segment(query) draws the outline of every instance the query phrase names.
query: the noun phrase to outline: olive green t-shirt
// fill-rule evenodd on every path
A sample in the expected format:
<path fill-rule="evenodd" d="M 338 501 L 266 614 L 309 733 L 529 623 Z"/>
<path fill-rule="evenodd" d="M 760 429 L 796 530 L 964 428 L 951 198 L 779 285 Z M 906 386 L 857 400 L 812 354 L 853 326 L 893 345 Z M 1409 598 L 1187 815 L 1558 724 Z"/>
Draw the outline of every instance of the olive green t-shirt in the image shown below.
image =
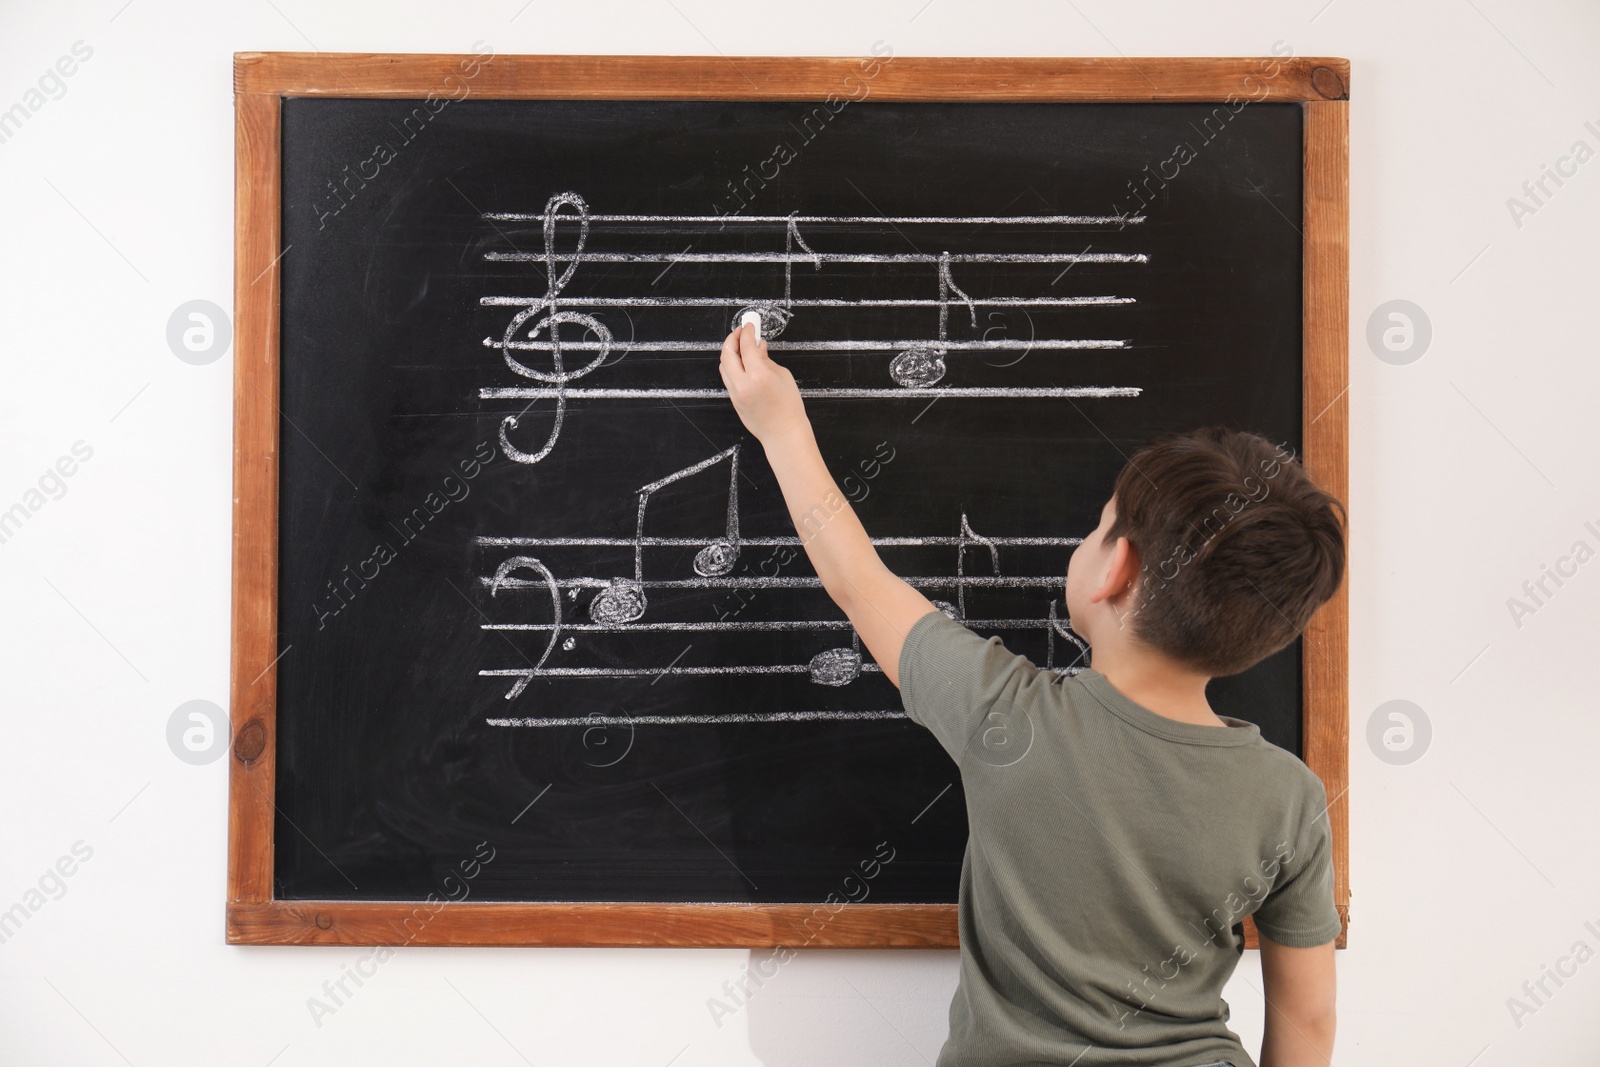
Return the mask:
<path fill-rule="evenodd" d="M 1221 991 L 1243 953 L 1243 917 L 1251 914 L 1261 934 L 1292 948 L 1323 944 L 1338 937 L 1326 792 L 1321 782 L 1296 756 L 1264 740 L 1255 724 L 1224 716 L 1225 727 L 1177 722 L 1131 701 L 1092 668 L 1071 676 L 1038 667 L 935 610 L 919 618 L 908 633 L 899 662 L 899 684 L 907 716 L 930 730 L 959 765 L 970 825 L 959 890 L 960 978 L 938 1067 L 1034 1064 L 1187 1067 L 1226 1061 L 1238 1067 L 1257 1067 L 1231 1029 Z"/>

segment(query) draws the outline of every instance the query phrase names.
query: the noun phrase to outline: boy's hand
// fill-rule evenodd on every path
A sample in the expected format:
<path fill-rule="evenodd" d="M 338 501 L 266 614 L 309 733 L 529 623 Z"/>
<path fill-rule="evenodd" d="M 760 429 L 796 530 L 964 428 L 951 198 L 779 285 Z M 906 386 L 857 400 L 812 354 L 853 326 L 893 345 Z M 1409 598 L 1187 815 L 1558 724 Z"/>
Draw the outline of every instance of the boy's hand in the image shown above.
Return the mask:
<path fill-rule="evenodd" d="M 756 341 L 754 326 L 746 324 L 729 333 L 722 348 L 719 370 L 732 402 L 745 428 L 764 445 L 808 424 L 800 392 L 790 371 L 768 358 L 766 341 Z"/>

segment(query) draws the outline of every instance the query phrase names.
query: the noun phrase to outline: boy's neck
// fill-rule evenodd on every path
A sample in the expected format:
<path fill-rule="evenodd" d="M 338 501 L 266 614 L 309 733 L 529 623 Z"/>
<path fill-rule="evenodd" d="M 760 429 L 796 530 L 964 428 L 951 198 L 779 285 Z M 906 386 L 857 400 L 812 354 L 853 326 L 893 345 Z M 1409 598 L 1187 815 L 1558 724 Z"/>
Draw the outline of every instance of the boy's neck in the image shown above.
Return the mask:
<path fill-rule="evenodd" d="M 1127 698 L 1162 717 L 1189 724 L 1222 727 L 1228 726 L 1212 710 L 1206 698 L 1205 692 L 1209 677 L 1176 667 L 1168 661 L 1137 655 L 1116 655 L 1106 658 L 1096 654 L 1092 659 L 1092 667 Z"/>

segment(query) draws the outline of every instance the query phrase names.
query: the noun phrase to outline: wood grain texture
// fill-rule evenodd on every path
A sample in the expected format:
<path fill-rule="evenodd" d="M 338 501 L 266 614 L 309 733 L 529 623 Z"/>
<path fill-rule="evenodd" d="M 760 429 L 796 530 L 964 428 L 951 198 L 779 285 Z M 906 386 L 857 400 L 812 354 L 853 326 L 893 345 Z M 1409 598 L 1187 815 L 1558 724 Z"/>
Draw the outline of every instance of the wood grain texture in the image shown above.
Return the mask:
<path fill-rule="evenodd" d="M 232 609 L 230 798 L 228 901 L 264 903 L 272 896 L 276 683 L 278 488 L 278 315 L 280 100 L 271 95 L 237 94 L 236 99 L 235 319 Z"/>
<path fill-rule="evenodd" d="M 230 794 L 227 941 L 239 944 L 630 945 L 682 946 L 955 947 L 957 909 L 952 905 L 846 905 L 834 915 L 826 905 L 458 903 L 436 910 L 426 903 L 278 901 L 272 899 L 277 631 L 279 307 L 280 103 L 281 96 L 416 97 L 447 91 L 444 78 L 458 74 L 463 56 L 240 52 L 236 55 L 235 422 Z M 1343 59 L 1292 58 L 1274 78 L 1260 77 L 1262 59 L 993 59 L 897 57 L 872 79 L 870 97 L 883 100 L 1091 101 L 1222 101 L 1231 94 L 1256 100 L 1305 101 L 1304 276 L 1304 462 L 1312 477 L 1344 501 L 1348 492 L 1348 110 L 1349 64 Z M 845 91 L 844 78 L 860 72 L 857 58 L 495 56 L 470 83 L 474 98 L 814 100 Z M 1337 906 L 1345 927 L 1336 944 L 1346 946 L 1348 926 L 1348 582 L 1307 626 L 1304 665 L 1304 759 L 1327 787 L 1334 838 Z M 1246 920 L 1247 947 L 1259 946 L 1253 924 Z"/>
<path fill-rule="evenodd" d="M 470 81 L 470 96 L 480 98 L 823 100 L 830 92 L 846 97 L 864 80 L 870 85 L 868 98 L 885 100 L 1092 101 L 1223 101 L 1231 94 L 1258 102 L 1319 101 L 1348 95 L 1349 61 L 1335 58 L 1215 58 L 895 57 L 869 79 L 861 78 L 860 57 L 520 55 L 495 55 Z M 291 96 L 424 97 L 431 92 L 447 96 L 461 84 L 461 63 L 482 58 L 468 55 L 235 52 L 235 91 Z M 1263 63 L 1279 64 L 1276 74 L 1263 75 Z"/>
<path fill-rule="evenodd" d="M 227 910 L 227 941 L 232 944 L 447 945 L 482 945 L 555 947 L 958 948 L 956 906 L 847 904 L 835 909 L 822 905 L 548 903 L 269 901 L 232 903 Z M 1244 920 L 1246 948 L 1259 948 L 1259 938 L 1252 920 Z M 1347 907 L 1339 906 L 1340 917 L 1348 924 Z"/>
<path fill-rule="evenodd" d="M 277 901 L 229 905 L 228 941 L 239 944 L 384 944 L 697 947 L 955 947 L 957 943 L 956 910 L 954 905 L 849 904 L 835 907 L 823 904 L 781 905 L 744 904 L 415 902 Z"/>
<path fill-rule="evenodd" d="M 1303 237 L 1304 355 L 1304 465 L 1313 480 L 1348 505 L 1348 106 L 1335 101 L 1305 104 Z M 1305 630 L 1304 679 L 1304 761 L 1322 779 L 1330 802 L 1328 811 L 1333 837 L 1336 903 L 1348 922 L 1349 883 L 1348 854 L 1349 801 L 1348 792 L 1349 713 L 1348 700 L 1348 575 L 1333 598 L 1315 615 Z M 1338 947 L 1346 947 L 1347 934 L 1341 934 Z"/>

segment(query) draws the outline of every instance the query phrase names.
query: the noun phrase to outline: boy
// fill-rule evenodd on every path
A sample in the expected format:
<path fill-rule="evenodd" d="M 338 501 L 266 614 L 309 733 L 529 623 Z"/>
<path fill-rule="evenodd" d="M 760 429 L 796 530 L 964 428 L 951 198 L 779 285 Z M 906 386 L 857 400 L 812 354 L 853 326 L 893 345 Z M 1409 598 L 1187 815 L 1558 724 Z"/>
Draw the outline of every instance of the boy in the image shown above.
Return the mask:
<path fill-rule="evenodd" d="M 1253 913 L 1260 939 L 1267 1014 L 1260 1067 L 1327 1067 L 1334 1039 L 1334 945 L 1342 924 L 1335 908 L 1327 793 L 1310 769 L 1243 720 L 1214 715 L 1204 697 L 1209 677 L 1237 673 L 1287 645 L 1343 579 L 1342 507 L 1261 437 L 1216 430 L 1165 438 L 1138 452 L 1120 474 L 1099 526 L 1071 554 L 1064 591 L 1071 625 L 1092 647 L 1093 666 L 1071 677 L 1044 670 L 971 632 L 886 568 L 825 467 L 792 376 L 743 325 L 723 345 L 720 374 L 742 423 L 762 443 L 815 570 L 902 699 L 908 716 L 933 732 L 961 769 L 970 829 L 959 890 L 960 976 L 939 1067 L 1022 1064 L 1258 1067 L 1232 1032 L 1220 992 L 1243 952 L 1242 918 Z"/>

